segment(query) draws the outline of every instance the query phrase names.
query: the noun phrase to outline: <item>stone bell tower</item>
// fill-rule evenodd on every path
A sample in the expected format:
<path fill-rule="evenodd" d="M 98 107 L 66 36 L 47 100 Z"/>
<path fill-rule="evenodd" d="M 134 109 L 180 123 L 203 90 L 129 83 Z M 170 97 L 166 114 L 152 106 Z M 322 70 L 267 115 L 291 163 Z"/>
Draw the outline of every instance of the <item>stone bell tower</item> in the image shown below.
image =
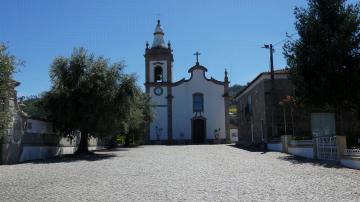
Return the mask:
<path fill-rule="evenodd" d="M 164 41 L 164 33 L 161 27 L 160 20 L 158 20 L 155 29 L 152 46 L 150 47 L 147 41 L 144 57 L 145 57 L 145 85 L 146 91 L 151 98 L 153 105 L 153 110 L 155 114 L 155 120 L 149 124 L 148 133 L 148 139 L 149 143 L 170 144 L 172 143 L 172 92 L 171 88 L 172 84 L 172 78 L 173 56 L 170 42 L 166 45 Z"/>

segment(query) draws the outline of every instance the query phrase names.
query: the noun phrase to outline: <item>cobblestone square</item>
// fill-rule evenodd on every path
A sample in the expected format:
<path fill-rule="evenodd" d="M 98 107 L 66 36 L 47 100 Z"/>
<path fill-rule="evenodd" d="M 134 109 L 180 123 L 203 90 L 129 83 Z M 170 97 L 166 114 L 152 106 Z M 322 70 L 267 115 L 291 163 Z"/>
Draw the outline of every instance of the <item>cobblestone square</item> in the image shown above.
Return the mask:
<path fill-rule="evenodd" d="M 303 159 L 295 159 L 289 155 L 276 152 L 252 152 L 226 145 L 187 145 L 185 146 L 143 146 L 135 148 L 119 148 L 115 150 L 98 152 L 96 157 L 89 157 L 79 158 L 69 157 L 40 161 L 29 162 L 16 165 L 0 165 L 0 201 L 360 201 L 360 171 Z"/>

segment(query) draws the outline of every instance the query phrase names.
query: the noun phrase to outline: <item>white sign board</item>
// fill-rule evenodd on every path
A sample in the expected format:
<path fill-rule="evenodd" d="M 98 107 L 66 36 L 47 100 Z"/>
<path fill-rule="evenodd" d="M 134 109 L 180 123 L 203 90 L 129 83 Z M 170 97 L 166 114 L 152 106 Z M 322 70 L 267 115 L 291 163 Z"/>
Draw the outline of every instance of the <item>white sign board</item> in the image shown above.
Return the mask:
<path fill-rule="evenodd" d="M 47 122 L 38 120 L 28 119 L 27 121 L 26 128 L 26 132 L 28 133 L 45 134 L 54 134 L 55 132 L 53 130 L 53 126 L 51 122 Z"/>
<path fill-rule="evenodd" d="M 232 143 L 237 142 L 238 142 L 238 129 L 230 129 L 230 133 L 231 141 Z"/>

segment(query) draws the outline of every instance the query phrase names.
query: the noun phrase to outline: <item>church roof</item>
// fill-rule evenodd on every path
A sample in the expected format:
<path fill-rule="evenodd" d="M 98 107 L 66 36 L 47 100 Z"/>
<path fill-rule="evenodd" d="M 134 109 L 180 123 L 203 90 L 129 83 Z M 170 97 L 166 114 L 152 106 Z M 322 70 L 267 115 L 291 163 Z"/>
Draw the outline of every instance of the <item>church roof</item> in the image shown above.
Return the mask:
<path fill-rule="evenodd" d="M 202 70 L 206 72 L 208 71 L 207 68 L 203 67 L 205 66 L 199 65 L 198 62 L 195 66 L 191 67 L 188 71 L 188 73 L 190 73 L 196 69 L 198 69 Z"/>
<path fill-rule="evenodd" d="M 191 75 L 189 79 L 186 79 L 184 78 L 176 82 L 172 83 L 172 86 L 177 86 L 186 82 L 189 82 L 193 77 L 193 71 L 196 70 L 200 70 L 204 71 L 202 73 L 204 79 L 213 83 L 220 85 L 225 85 L 226 82 L 220 81 L 213 78 L 214 77 L 207 78 L 205 74 L 208 70 L 208 69 L 201 65 L 197 62 L 196 65 L 192 66 L 188 71 Z"/>
<path fill-rule="evenodd" d="M 167 48 L 165 43 L 164 40 L 164 33 L 161 27 L 160 20 L 159 21 L 158 19 L 157 24 L 155 28 L 154 37 L 153 41 L 152 48 L 159 48 L 157 47 L 163 48 Z"/>

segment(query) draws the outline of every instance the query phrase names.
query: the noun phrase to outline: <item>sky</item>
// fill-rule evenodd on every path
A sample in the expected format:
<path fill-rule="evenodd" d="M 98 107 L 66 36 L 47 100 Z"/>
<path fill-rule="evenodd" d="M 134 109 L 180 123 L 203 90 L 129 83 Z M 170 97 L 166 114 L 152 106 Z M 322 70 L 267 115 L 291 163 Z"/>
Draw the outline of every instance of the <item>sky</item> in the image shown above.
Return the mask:
<path fill-rule="evenodd" d="M 228 69 L 231 85 L 238 84 L 245 84 L 253 79 L 260 73 L 269 69 L 269 50 L 261 48 L 264 44 L 275 43 L 274 63 L 275 69 L 283 68 L 287 65 L 282 53 L 282 46 L 287 33 L 291 34 L 296 33 L 294 26 L 295 18 L 293 14 L 295 6 L 306 6 L 306 0 L 176 0 L 26 0 L 0 0 L 0 41 L 8 43 L 10 53 L 26 62 L 13 77 L 22 84 L 17 88 L 19 96 L 27 96 L 39 94 L 50 89 L 49 67 L 56 56 L 70 56 L 74 47 L 84 47 L 91 53 L 108 58 L 113 62 L 124 60 L 127 66 L 125 73 L 137 73 L 139 86 L 143 86 L 145 74 L 144 50 L 146 41 L 152 42 L 157 19 L 161 20 L 166 42 L 170 40 L 172 45 L 174 57 L 173 76 L 174 81 L 189 77 L 187 70 L 195 64 L 195 52 L 200 51 L 199 63 L 208 68 L 207 76 L 220 80 L 224 80 L 224 68 Z"/>

